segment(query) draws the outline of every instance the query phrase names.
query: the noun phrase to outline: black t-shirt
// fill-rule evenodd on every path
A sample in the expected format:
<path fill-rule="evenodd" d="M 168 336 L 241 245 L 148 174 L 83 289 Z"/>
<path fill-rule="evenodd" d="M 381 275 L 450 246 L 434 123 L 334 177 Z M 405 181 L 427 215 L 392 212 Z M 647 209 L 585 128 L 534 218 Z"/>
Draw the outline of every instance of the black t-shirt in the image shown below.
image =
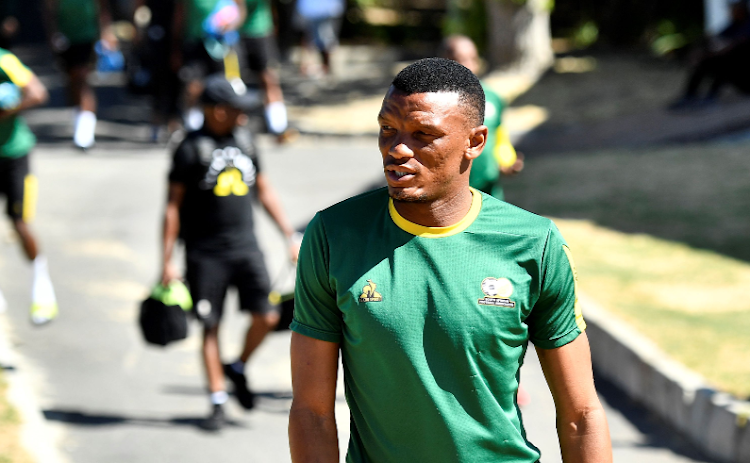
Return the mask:
<path fill-rule="evenodd" d="M 231 257 L 236 254 L 258 249 L 254 232 L 253 207 L 256 177 L 260 170 L 256 148 L 249 130 L 238 129 L 229 136 L 217 137 L 202 129 L 188 134 L 175 151 L 171 170 L 169 174 L 169 181 L 184 184 L 186 188 L 185 196 L 180 211 L 180 237 L 185 241 L 187 254 L 202 254 L 217 257 Z"/>

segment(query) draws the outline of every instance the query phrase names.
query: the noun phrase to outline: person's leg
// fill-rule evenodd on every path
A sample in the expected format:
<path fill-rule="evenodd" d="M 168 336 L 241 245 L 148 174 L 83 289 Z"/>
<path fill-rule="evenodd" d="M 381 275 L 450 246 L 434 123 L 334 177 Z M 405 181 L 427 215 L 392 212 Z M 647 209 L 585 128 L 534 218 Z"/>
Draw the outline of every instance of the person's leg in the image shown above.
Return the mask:
<path fill-rule="evenodd" d="M 275 329 L 279 321 L 280 316 L 278 312 L 274 311 L 264 313 L 252 313 L 251 324 L 247 331 L 244 345 L 240 360 L 245 364 L 265 338 L 268 333 Z"/>
<path fill-rule="evenodd" d="M 289 141 L 293 137 L 292 133 L 288 133 L 289 128 L 286 107 L 278 73 L 274 67 L 278 62 L 278 51 L 272 36 L 265 37 L 244 37 L 243 44 L 245 50 L 248 68 L 255 74 L 264 97 L 264 112 L 266 124 L 269 132 L 277 136 L 279 143 Z"/>
<path fill-rule="evenodd" d="M 204 324 L 203 342 L 201 352 L 205 370 L 210 401 L 212 405 L 212 412 L 202 423 L 202 427 L 208 430 L 218 430 L 225 424 L 225 417 L 222 407 L 228 397 L 222 367 L 219 343 L 219 328 L 222 312 L 223 303 L 228 283 L 228 271 L 223 261 L 204 257 L 188 256 L 186 278 L 194 302 L 193 313 Z"/>
<path fill-rule="evenodd" d="M 236 262 L 233 284 L 237 287 L 240 298 L 240 305 L 242 310 L 252 312 L 251 324 L 246 333 L 243 350 L 238 360 L 224 366 L 224 372 L 234 385 L 234 392 L 241 405 L 247 409 L 254 408 L 254 394 L 249 390 L 244 372 L 245 366 L 248 360 L 270 331 L 274 329 L 279 320 L 278 310 L 269 303 L 268 296 L 270 289 L 270 279 L 266 270 L 262 253 L 256 248 L 248 256 Z"/>
<path fill-rule="evenodd" d="M 94 145 L 95 137 L 97 102 L 95 92 L 88 82 L 88 78 L 91 70 L 91 64 L 93 44 L 75 44 L 63 55 L 66 63 L 68 82 L 68 103 L 76 108 L 73 139 L 76 146 L 82 149 L 87 149 Z"/>
<path fill-rule="evenodd" d="M 204 328 L 202 355 L 206 371 L 209 391 L 212 393 L 225 391 L 225 383 L 222 368 L 218 337 L 219 331 L 219 325 L 209 327 Z"/>
<path fill-rule="evenodd" d="M 5 165 L 5 180 L 8 199 L 7 206 L 7 212 L 19 237 L 23 249 L 26 256 L 32 264 L 33 271 L 32 292 L 32 301 L 30 313 L 32 323 L 39 325 L 47 323 L 56 317 L 58 313 L 58 308 L 54 289 L 49 274 L 46 258 L 39 253 L 37 241 L 29 226 L 35 214 L 37 191 L 37 179 L 30 174 L 28 155 L 16 159 L 6 160 Z"/>

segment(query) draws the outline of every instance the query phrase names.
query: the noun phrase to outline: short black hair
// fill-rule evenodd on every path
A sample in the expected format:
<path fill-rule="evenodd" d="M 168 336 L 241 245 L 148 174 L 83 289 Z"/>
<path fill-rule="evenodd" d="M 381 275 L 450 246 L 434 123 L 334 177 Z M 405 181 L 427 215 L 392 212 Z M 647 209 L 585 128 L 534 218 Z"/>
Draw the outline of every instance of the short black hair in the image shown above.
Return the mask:
<path fill-rule="evenodd" d="M 442 58 L 428 58 L 419 60 L 403 69 L 392 81 L 392 86 L 399 91 L 409 95 L 418 93 L 446 92 L 459 94 L 459 99 L 467 108 L 467 115 L 472 123 L 476 126 L 482 125 L 484 121 L 485 103 L 485 95 L 479 80 L 469 69 L 454 61 Z"/>

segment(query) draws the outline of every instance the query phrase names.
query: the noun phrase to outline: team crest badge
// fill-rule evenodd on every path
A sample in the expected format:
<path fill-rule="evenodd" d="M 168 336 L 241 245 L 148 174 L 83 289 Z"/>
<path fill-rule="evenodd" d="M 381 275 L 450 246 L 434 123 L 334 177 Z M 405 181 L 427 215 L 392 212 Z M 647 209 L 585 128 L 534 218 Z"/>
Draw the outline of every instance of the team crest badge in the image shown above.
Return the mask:
<path fill-rule="evenodd" d="M 515 306 L 515 302 L 509 299 L 513 292 L 513 284 L 506 278 L 502 278 L 486 277 L 481 284 L 481 289 L 485 296 L 477 301 L 481 305 L 514 308 Z"/>
<path fill-rule="evenodd" d="M 364 286 L 363 291 L 359 298 L 359 302 L 381 302 L 383 298 L 381 294 L 376 291 L 377 284 L 373 282 L 374 281 L 367 279 L 368 285 Z"/>

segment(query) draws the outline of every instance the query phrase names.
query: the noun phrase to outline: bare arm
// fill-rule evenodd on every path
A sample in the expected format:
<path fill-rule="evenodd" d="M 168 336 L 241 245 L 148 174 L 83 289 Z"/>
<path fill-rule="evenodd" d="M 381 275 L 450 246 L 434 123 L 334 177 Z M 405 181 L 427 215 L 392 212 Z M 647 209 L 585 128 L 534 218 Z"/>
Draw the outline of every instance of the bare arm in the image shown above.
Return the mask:
<path fill-rule="evenodd" d="M 163 251 L 162 284 L 166 286 L 171 281 L 178 278 L 177 270 L 172 263 L 172 258 L 173 250 L 179 234 L 180 224 L 179 210 L 184 198 L 185 187 L 182 183 L 170 182 L 168 192 L 168 196 L 163 225 Z"/>
<path fill-rule="evenodd" d="M 562 456 L 565 463 L 611 463 L 613 458 L 607 420 L 594 386 L 589 344 L 584 332 L 573 342 L 556 349 L 546 349 L 536 348 L 544 373 L 555 403 L 557 414 L 557 426 Z"/>
<path fill-rule="evenodd" d="M 26 109 L 46 103 L 49 96 L 46 88 L 36 75 L 33 75 L 27 84 L 22 89 L 22 99 L 19 106 L 10 110 L 0 110 L 0 119 L 6 118 L 18 113 Z"/>
<path fill-rule="evenodd" d="M 258 174 L 256 178 L 256 184 L 259 201 L 271 217 L 288 240 L 290 248 L 289 250 L 292 260 L 296 261 L 299 250 L 299 243 L 293 242 L 292 237 L 294 236 L 295 230 L 291 227 L 285 214 L 279 198 L 275 190 L 266 177 L 262 174 Z"/>
<path fill-rule="evenodd" d="M 339 463 L 338 437 L 334 411 L 338 362 L 339 344 L 317 340 L 297 333 L 292 333 L 291 352 L 293 398 L 289 419 L 289 438 L 291 455 L 293 463 Z"/>

